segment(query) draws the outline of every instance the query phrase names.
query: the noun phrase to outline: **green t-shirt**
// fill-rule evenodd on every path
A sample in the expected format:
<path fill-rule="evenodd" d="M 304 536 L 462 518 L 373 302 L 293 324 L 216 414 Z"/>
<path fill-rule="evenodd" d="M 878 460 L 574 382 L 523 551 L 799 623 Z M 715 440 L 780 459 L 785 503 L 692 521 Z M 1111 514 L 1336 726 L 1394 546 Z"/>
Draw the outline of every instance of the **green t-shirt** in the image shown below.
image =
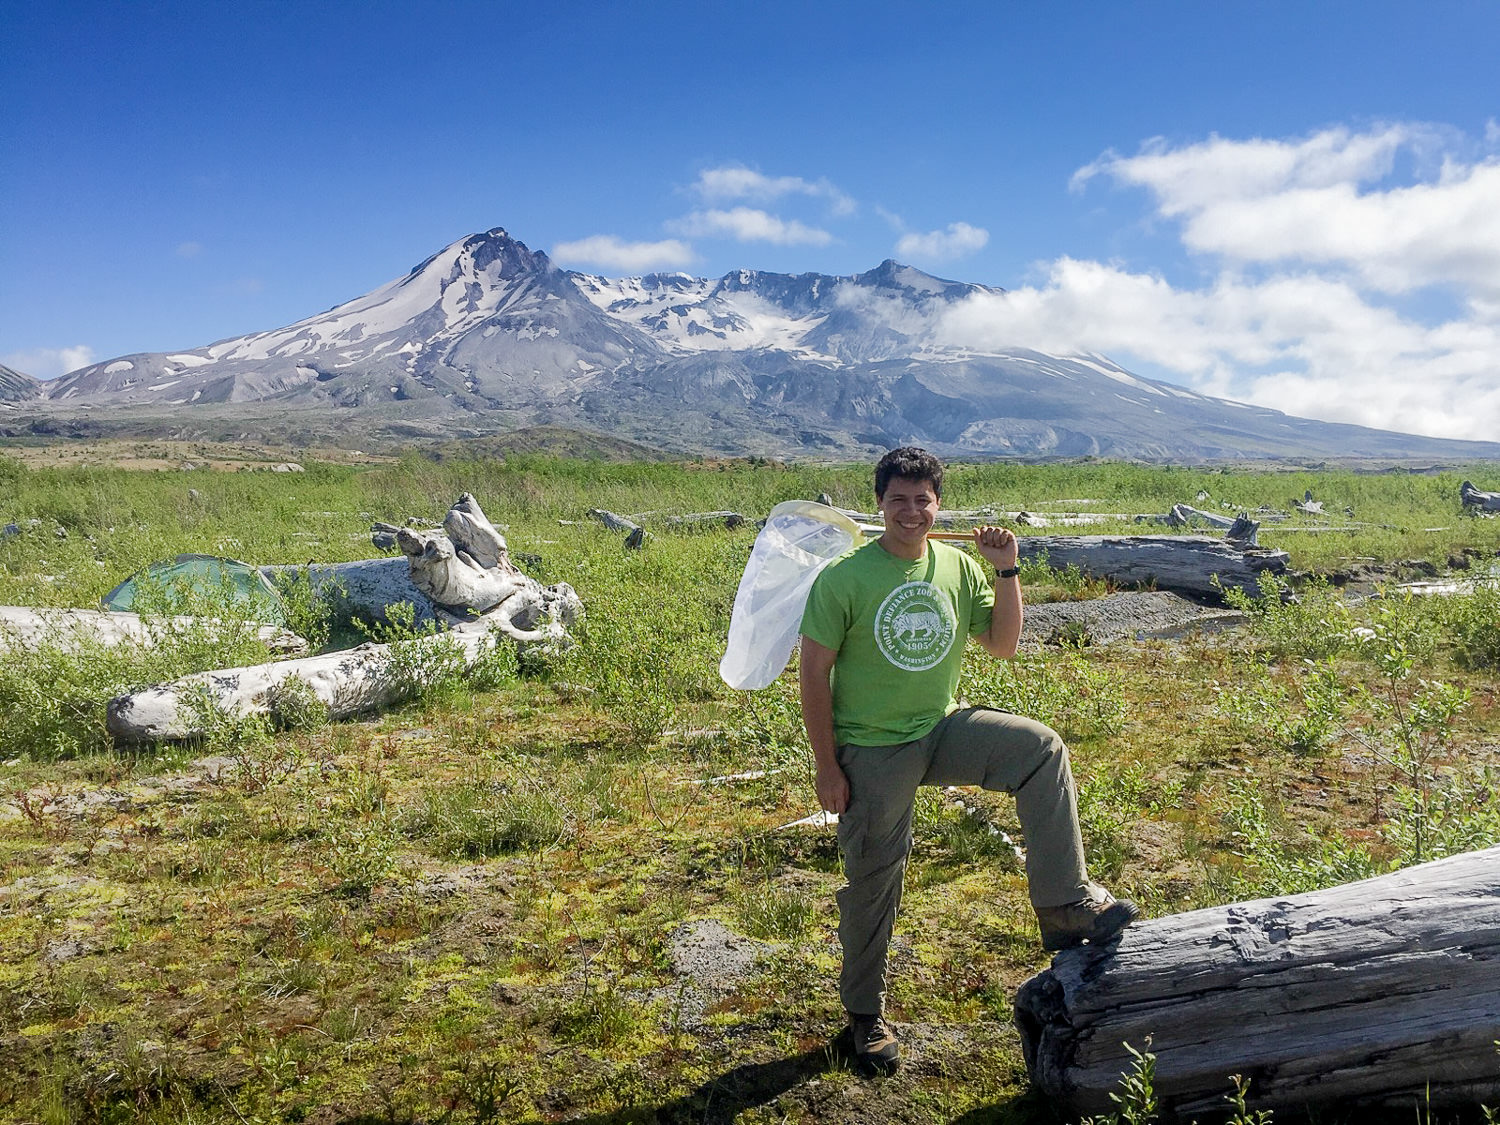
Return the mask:
<path fill-rule="evenodd" d="M 890 746 L 920 738 L 954 708 L 965 640 L 989 628 L 995 597 L 987 571 L 966 552 L 929 539 L 925 558 L 913 561 L 896 558 L 874 541 L 861 545 L 826 566 L 812 584 L 800 632 L 837 653 L 832 680 L 835 736 L 838 745 Z"/>

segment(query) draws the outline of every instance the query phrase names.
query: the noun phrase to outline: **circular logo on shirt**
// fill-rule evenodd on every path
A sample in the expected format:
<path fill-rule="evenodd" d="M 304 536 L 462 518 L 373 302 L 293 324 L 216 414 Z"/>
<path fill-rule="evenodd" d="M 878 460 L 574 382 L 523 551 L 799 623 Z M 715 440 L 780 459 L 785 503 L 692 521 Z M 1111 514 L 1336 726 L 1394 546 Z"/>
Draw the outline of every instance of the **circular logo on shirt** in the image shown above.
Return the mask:
<path fill-rule="evenodd" d="M 874 634 L 878 648 L 890 663 L 906 671 L 922 671 L 938 665 L 949 652 L 957 634 L 957 625 L 949 599 L 935 586 L 925 581 L 910 581 L 894 589 L 881 604 L 875 616 Z"/>

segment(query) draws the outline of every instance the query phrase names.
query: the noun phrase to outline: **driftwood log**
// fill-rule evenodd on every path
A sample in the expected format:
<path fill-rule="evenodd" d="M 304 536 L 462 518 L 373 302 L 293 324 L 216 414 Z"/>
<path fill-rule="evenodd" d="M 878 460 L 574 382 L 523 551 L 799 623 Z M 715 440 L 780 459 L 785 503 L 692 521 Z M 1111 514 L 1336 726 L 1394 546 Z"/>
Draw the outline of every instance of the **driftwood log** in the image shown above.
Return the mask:
<path fill-rule="evenodd" d="M 178 616 L 144 617 L 132 612 L 34 607 L 0 606 L 0 651 L 49 645 L 67 649 L 90 643 L 112 646 L 126 642 L 149 647 L 166 638 L 194 629 L 225 630 L 232 628 L 247 630 L 274 652 L 291 654 L 305 652 L 308 646 L 306 640 L 279 626 L 227 623 L 216 620 Z"/>
<path fill-rule="evenodd" d="M 1133 1061 L 1124 1044 L 1155 1053 L 1155 1087 L 1165 1110 L 1183 1120 L 1222 1117 L 1233 1073 L 1251 1079 L 1251 1106 L 1293 1114 L 1356 1106 L 1402 1111 L 1421 1121 L 1415 1109 L 1497 1104 L 1500 1095 L 1500 848 L 1490 848 L 1328 890 L 1206 909 L 1139 923 L 1110 945 L 1067 950 L 1017 992 L 1015 1018 L 1033 1083 L 1061 1106 L 1079 1114 L 1105 1111 Z"/>
<path fill-rule="evenodd" d="M 1153 584 L 1158 588 L 1211 596 L 1218 595 L 1219 585 L 1256 591 L 1260 572 L 1284 573 L 1290 560 L 1285 551 L 1260 548 L 1209 536 L 1189 535 L 1142 535 L 1138 536 L 1024 536 L 1019 539 L 1021 560 L 1033 561 L 1044 555 L 1049 566 L 1062 570 L 1073 564 L 1084 572 L 1123 584 Z"/>
<path fill-rule="evenodd" d="M 1481 491 L 1466 479 L 1460 486 L 1460 496 L 1462 504 L 1467 508 L 1472 508 L 1482 511 L 1500 511 L 1500 492 L 1491 492 Z"/>
<path fill-rule="evenodd" d="M 365 644 L 355 649 L 259 665 L 197 673 L 172 682 L 114 698 L 107 704 L 106 727 L 120 743 L 190 740 L 205 734 L 204 725 L 215 711 L 231 715 L 274 714 L 285 709 L 289 700 L 301 707 L 296 692 L 311 692 L 331 720 L 386 708 L 422 686 L 402 670 L 417 666 L 424 654 L 452 651 L 469 667 L 496 643 L 510 643 L 483 618 L 407 643 L 411 646 L 399 659 L 390 644 Z"/>

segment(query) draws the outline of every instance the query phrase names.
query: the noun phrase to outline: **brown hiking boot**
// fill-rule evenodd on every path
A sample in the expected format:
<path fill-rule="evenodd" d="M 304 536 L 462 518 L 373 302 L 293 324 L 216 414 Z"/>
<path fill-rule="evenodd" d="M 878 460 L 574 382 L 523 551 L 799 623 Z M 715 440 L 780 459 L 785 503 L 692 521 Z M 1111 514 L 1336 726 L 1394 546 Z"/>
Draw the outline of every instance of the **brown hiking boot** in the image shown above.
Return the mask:
<path fill-rule="evenodd" d="M 899 1067 L 900 1051 L 893 1029 L 880 1015 L 858 1015 L 850 1013 L 848 1031 L 851 1042 L 854 1061 L 866 1073 L 891 1074 Z"/>
<path fill-rule="evenodd" d="M 1122 930 L 1141 916 L 1139 908 L 1130 900 L 1117 900 L 1101 887 L 1094 885 L 1092 896 L 1073 903 L 1054 907 L 1036 908 L 1042 944 L 1046 950 L 1055 952 L 1076 946 L 1086 941 L 1093 945 L 1103 944 L 1117 937 Z"/>

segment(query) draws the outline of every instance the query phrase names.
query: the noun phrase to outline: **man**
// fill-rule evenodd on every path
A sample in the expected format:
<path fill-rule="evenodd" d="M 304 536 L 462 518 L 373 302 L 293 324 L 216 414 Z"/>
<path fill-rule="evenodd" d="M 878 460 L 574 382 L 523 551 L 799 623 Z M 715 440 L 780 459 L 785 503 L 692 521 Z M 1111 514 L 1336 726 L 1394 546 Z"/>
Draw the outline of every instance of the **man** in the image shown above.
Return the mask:
<path fill-rule="evenodd" d="M 1029 892 L 1046 949 L 1109 941 L 1140 915 L 1134 903 L 1116 900 L 1087 877 L 1067 749 L 1057 733 L 1039 722 L 988 708 L 959 708 L 955 701 L 965 636 L 972 636 L 990 655 L 1007 660 L 1016 654 L 1023 617 L 1015 534 L 998 526 L 975 529 L 974 546 L 993 572 L 962 550 L 927 538 L 940 506 L 943 466 L 927 451 L 907 446 L 887 453 L 875 467 L 875 493 L 884 533 L 827 565 L 814 582 L 801 625 L 800 687 L 804 721 L 816 761 L 816 790 L 822 809 L 839 815 L 838 836 L 847 884 L 838 893 L 843 961 L 840 984 L 856 1061 L 865 1069 L 890 1073 L 899 1061 L 899 1046 L 883 1015 L 887 952 L 901 895 L 918 785 L 975 785 L 1013 793 L 1026 842 Z"/>

